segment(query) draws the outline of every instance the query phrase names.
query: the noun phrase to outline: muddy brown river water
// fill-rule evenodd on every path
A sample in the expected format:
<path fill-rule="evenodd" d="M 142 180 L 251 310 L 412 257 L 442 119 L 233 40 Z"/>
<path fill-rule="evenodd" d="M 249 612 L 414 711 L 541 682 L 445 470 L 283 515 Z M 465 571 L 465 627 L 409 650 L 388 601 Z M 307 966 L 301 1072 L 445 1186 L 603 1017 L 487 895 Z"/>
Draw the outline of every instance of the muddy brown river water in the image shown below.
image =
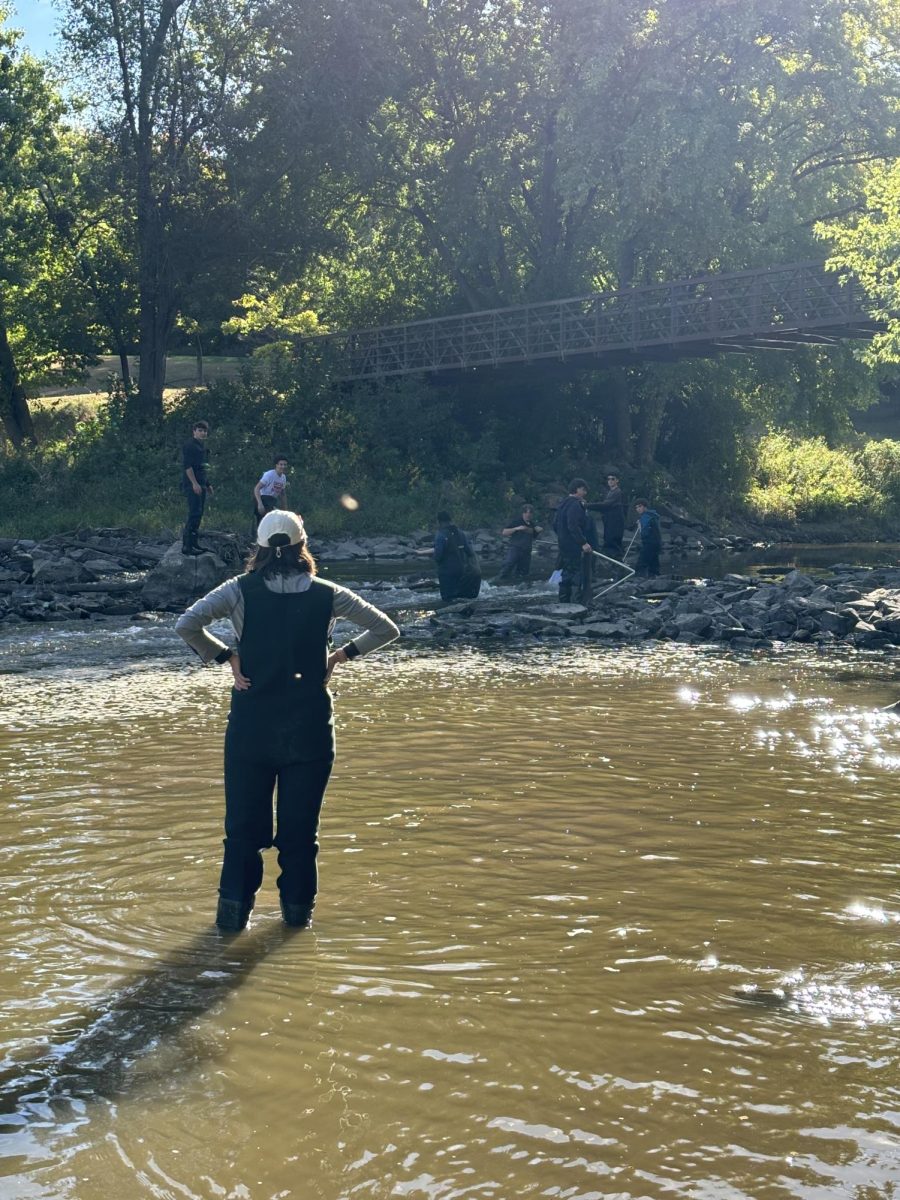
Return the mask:
<path fill-rule="evenodd" d="M 5 1200 L 230 1200 L 551 1197 L 555 1200 L 888 1197 L 900 1194 L 900 884 L 900 718 L 877 710 L 898 696 L 889 660 L 789 652 L 742 658 L 705 647 L 551 648 L 490 653 L 389 650 L 346 669 L 338 676 L 339 764 L 324 807 L 320 901 L 313 930 L 288 933 L 279 921 L 271 862 L 249 932 L 229 940 L 212 931 L 222 821 L 220 747 L 226 702 L 225 671 L 193 666 L 163 620 L 157 625 L 11 631 L 0 642 L 3 921 L 0 927 L 0 1196 Z M 743 984 L 771 990 L 790 980 L 785 1002 L 755 1003 L 734 995 Z"/>

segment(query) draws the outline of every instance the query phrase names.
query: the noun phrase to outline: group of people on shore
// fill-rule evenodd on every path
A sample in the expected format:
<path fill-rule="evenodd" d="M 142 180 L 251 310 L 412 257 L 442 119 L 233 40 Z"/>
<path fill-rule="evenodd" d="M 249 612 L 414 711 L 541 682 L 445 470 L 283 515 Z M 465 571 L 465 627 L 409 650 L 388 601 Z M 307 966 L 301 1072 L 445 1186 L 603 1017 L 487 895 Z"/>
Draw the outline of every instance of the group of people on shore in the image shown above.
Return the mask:
<path fill-rule="evenodd" d="M 559 599 L 590 598 L 596 555 L 612 563 L 623 563 L 627 506 L 618 476 L 610 471 L 606 478 L 607 492 L 600 501 L 587 502 L 588 484 L 582 477 L 573 479 L 555 514 L 553 527 L 558 543 Z M 436 565 L 441 596 L 446 601 L 478 596 L 483 576 L 469 536 L 454 523 L 449 512 L 437 513 L 437 530 L 431 551 Z M 182 553 L 187 556 L 200 554 L 199 531 L 207 497 L 213 494 L 208 468 L 208 422 L 200 420 L 194 423 L 191 440 L 183 447 L 181 485 L 187 500 L 187 517 L 182 536 Z M 509 519 L 501 532 L 508 546 L 496 583 L 521 582 L 529 580 L 533 545 L 542 531 L 531 503 L 524 503 Z M 253 529 L 266 514 L 286 507 L 288 456 L 278 453 L 253 488 Z M 636 573 L 650 576 L 658 574 L 661 543 L 659 516 L 641 497 L 634 502 L 641 538 Z M 592 514 L 601 514 L 602 541 Z"/>
<path fill-rule="evenodd" d="M 334 670 L 397 639 L 400 631 L 390 617 L 348 589 L 319 577 L 301 516 L 285 509 L 287 458 L 279 455 L 253 488 L 256 543 L 244 573 L 220 585 L 192 605 L 177 621 L 176 630 L 203 663 L 228 666 L 233 684 L 224 745 L 225 837 L 215 922 L 223 933 L 239 933 L 248 924 L 263 877 L 263 850 L 275 846 L 280 872 L 276 881 L 284 924 L 298 929 L 310 925 L 318 891 L 318 822 L 335 755 L 333 704 L 329 684 Z M 560 598 L 570 600 L 575 583 L 584 586 L 585 562 L 591 562 L 598 537 L 589 510 L 600 511 L 604 522 L 603 555 L 621 563 L 626 508 L 616 477 L 610 474 L 605 498 L 588 506 L 586 481 L 574 478 L 553 523 L 560 547 Z M 439 515 L 433 550 L 443 599 L 478 595 L 482 580 L 472 542 L 444 510 Z M 209 424 L 198 420 L 184 449 L 181 482 L 188 508 L 182 547 L 184 555 L 202 554 L 198 536 L 207 496 L 211 494 L 206 446 Z M 541 531 L 533 506 L 525 503 L 501 530 L 510 543 L 498 580 L 528 579 L 533 543 Z M 643 566 L 658 571 L 659 521 L 644 499 L 634 503 L 641 522 Z M 338 617 L 349 621 L 363 631 L 336 648 L 331 637 Z M 224 618 L 230 621 L 235 637 L 222 642 L 208 627 Z"/>

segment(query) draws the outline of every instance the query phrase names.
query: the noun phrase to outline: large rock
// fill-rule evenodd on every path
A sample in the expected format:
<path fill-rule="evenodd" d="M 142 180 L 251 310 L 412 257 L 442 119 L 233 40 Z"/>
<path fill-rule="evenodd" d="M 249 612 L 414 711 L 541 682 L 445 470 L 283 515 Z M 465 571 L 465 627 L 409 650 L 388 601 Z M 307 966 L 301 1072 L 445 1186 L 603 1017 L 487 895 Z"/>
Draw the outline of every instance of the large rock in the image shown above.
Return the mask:
<path fill-rule="evenodd" d="M 813 579 L 798 570 L 792 570 L 785 575 L 782 580 L 782 587 L 802 593 L 811 593 L 816 589 L 816 585 Z"/>
<path fill-rule="evenodd" d="M 702 636 L 708 632 L 713 622 L 711 616 L 707 613 L 696 612 L 698 613 L 681 613 L 675 616 L 673 622 L 678 631 L 680 637 L 686 633 L 693 635 Z"/>
<path fill-rule="evenodd" d="M 235 573 L 234 567 L 229 565 L 224 558 L 209 551 L 196 556 L 184 556 L 180 540 L 171 545 L 158 564 L 148 575 L 141 593 L 140 606 L 144 609 L 160 609 L 175 610 L 182 609 Z"/>
<path fill-rule="evenodd" d="M 92 581 L 97 577 L 82 564 L 70 558 L 43 558 L 35 562 L 33 573 L 33 582 L 35 586 L 51 586 L 62 583 L 79 583 Z"/>

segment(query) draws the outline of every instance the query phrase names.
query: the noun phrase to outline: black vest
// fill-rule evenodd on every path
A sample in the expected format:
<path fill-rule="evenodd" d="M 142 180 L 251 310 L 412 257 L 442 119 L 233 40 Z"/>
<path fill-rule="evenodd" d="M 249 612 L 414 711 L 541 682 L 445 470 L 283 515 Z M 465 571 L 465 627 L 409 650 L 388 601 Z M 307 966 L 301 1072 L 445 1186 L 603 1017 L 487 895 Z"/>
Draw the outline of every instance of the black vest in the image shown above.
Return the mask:
<path fill-rule="evenodd" d="M 252 572 L 238 578 L 244 603 L 244 620 L 239 647 L 242 673 L 252 681 L 248 691 L 233 691 L 228 735 L 232 748 L 255 759 L 271 761 L 274 765 L 329 757 L 334 755 L 333 705 L 324 681 L 327 668 L 329 626 L 333 615 L 333 586 L 315 578 L 305 592 L 283 593 L 270 591 L 260 573 Z"/>

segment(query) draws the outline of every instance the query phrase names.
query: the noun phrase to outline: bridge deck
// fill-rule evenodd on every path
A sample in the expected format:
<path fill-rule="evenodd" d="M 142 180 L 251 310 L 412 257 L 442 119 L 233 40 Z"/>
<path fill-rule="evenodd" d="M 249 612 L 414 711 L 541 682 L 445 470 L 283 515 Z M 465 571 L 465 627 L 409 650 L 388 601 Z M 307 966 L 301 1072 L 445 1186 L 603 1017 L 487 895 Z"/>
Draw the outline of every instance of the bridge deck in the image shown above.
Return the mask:
<path fill-rule="evenodd" d="M 647 359 L 705 355 L 762 348 L 788 348 L 803 344 L 831 344 L 843 338 L 869 338 L 881 326 L 870 317 L 862 289 L 853 279 L 843 283 L 820 262 L 808 262 L 728 274 L 712 275 L 624 290 L 301 339 L 301 346 L 326 351 L 340 379 L 351 380 L 548 360 L 604 365 Z"/>

